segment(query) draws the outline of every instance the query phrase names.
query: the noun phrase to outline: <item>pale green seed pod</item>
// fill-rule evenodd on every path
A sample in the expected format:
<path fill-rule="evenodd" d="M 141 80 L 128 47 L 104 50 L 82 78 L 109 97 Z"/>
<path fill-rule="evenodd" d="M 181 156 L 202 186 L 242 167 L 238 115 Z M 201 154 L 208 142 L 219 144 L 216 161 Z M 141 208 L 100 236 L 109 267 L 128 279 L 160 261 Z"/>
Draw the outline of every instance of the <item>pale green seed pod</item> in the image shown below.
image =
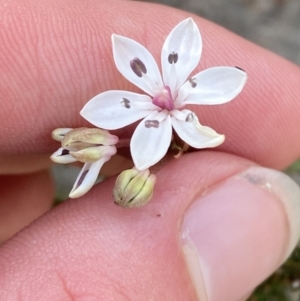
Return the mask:
<path fill-rule="evenodd" d="M 103 157 L 106 156 L 112 156 L 116 152 L 114 146 L 99 146 L 97 147 L 90 147 L 77 151 L 71 151 L 69 152 L 72 157 L 81 162 L 86 163 L 92 163 L 97 161 Z"/>
<path fill-rule="evenodd" d="M 125 208 L 140 207 L 146 204 L 152 197 L 155 183 L 156 183 L 156 177 L 154 174 L 150 174 L 150 170 L 139 171 L 135 168 L 131 168 L 133 169 L 123 171 L 118 177 L 116 181 L 115 186 L 113 190 L 114 203 Z"/>
<path fill-rule="evenodd" d="M 62 140 L 62 147 L 65 148 L 70 149 L 74 148 L 79 149 L 83 149 L 91 146 L 110 145 L 115 145 L 118 141 L 118 137 L 114 135 L 111 135 L 108 131 L 96 128 L 77 128 L 70 131 L 66 134 Z"/>
<path fill-rule="evenodd" d="M 83 163 L 94 163 L 104 157 L 111 157 L 116 153 L 116 149 L 115 145 L 118 141 L 118 137 L 110 134 L 108 131 L 95 128 L 78 128 L 74 129 L 68 128 L 58 128 L 52 132 L 52 138 L 56 140 L 61 142 L 62 147 L 52 154 L 50 158 L 54 162 L 62 164 L 73 163 L 71 162 L 79 161 Z"/>

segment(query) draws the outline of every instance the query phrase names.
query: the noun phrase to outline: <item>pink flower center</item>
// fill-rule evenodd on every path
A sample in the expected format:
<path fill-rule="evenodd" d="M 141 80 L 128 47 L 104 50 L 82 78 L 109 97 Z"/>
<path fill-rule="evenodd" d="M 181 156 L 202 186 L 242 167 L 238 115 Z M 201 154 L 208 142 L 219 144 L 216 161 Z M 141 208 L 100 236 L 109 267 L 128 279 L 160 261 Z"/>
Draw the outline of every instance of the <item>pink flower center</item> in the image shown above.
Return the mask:
<path fill-rule="evenodd" d="M 175 108 L 174 105 L 174 101 L 173 101 L 170 88 L 167 86 L 165 86 L 162 90 L 162 92 L 157 95 L 152 99 L 152 103 L 157 106 L 163 109 L 167 109 L 167 110 L 171 111 Z"/>

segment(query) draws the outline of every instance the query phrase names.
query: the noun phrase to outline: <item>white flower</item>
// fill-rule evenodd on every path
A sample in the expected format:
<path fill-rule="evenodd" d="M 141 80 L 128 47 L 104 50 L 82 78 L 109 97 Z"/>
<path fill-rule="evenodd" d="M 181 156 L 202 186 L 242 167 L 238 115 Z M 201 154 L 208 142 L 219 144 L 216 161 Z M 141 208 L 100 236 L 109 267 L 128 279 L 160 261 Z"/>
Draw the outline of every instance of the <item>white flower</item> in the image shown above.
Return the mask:
<path fill-rule="evenodd" d="M 193 111 L 180 109 L 187 104 L 209 105 L 226 103 L 238 95 L 246 82 L 247 76 L 243 70 L 233 67 L 214 67 L 203 71 L 189 78 L 190 73 L 195 69 L 199 62 L 202 50 L 202 41 L 198 27 L 192 19 L 188 18 L 180 23 L 173 29 L 164 42 L 161 56 L 162 78 L 154 58 L 147 49 L 135 41 L 125 37 L 113 34 L 112 39 L 114 60 L 117 67 L 124 77 L 149 95 L 145 95 L 124 91 L 107 91 L 96 96 L 87 103 L 81 111 L 81 115 L 92 124 L 98 127 L 110 130 L 121 128 L 144 118 L 137 127 L 132 137 L 130 147 L 133 160 L 137 169 L 144 170 L 158 162 L 166 153 L 170 145 L 173 127 L 181 139 L 194 148 L 216 147 L 224 141 L 224 136 L 217 133 L 212 129 L 201 125 Z"/>
<path fill-rule="evenodd" d="M 58 128 L 52 132 L 52 138 L 62 143 L 62 147 L 52 154 L 50 158 L 54 162 L 62 164 L 66 164 L 78 161 L 85 163 L 79 174 L 69 195 L 70 198 L 77 198 L 88 192 L 92 187 L 96 181 L 99 173 L 104 163 L 108 161 L 117 151 L 115 145 L 118 141 L 118 137 L 111 134 L 107 131 L 99 129 L 79 128 L 75 129 L 67 128 Z"/>

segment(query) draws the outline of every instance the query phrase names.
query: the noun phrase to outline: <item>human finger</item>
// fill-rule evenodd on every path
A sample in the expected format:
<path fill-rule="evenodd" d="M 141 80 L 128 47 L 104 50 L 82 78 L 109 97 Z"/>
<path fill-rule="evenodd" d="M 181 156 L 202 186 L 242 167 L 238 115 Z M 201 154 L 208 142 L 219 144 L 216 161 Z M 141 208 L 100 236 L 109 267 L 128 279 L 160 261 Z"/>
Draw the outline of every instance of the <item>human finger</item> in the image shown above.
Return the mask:
<path fill-rule="evenodd" d="M 88 124 L 77 114 L 87 101 L 98 93 L 112 89 L 137 90 L 120 75 L 113 62 L 110 36 L 114 33 L 124 35 L 136 40 L 146 46 L 158 62 L 164 38 L 177 23 L 188 16 L 187 13 L 155 4 L 120 1 L 103 1 L 75 2 L 64 0 L 58 3 L 35 0 L 19 1 L 11 0 L 8 5 L 3 5 L 0 12 L 2 20 L 6 20 L 3 24 L 0 35 L 1 47 L 0 65 L 1 71 L 0 89 L 2 94 L 2 108 L 0 112 L 0 118 L 5 125 L 0 134 L 1 141 L 10 141 L 0 145 L 0 153 L 32 153 L 51 152 L 55 147 L 49 138 L 50 131 L 58 127 L 76 127 Z M 300 72 L 298 67 L 214 24 L 194 16 L 202 34 L 204 46 L 201 62 L 196 71 L 212 66 L 225 65 L 242 67 L 248 73 L 248 81 L 243 92 L 231 103 L 218 106 L 203 106 L 194 108 L 200 119 L 201 123 L 209 126 L 226 135 L 227 139 L 221 150 L 249 158 L 264 165 L 281 168 L 291 163 L 299 155 L 300 143 L 298 136 L 300 104 L 298 100 Z"/>
<path fill-rule="evenodd" d="M 63 300 L 68 298 L 94 300 L 163 300 L 240 301 L 281 264 L 290 253 L 299 238 L 300 191 L 297 185 L 281 173 L 255 165 L 249 161 L 231 155 L 213 152 L 187 154 L 179 160 L 172 161 L 157 173 L 158 180 L 153 200 L 142 208 L 126 210 L 113 204 L 111 194 L 114 178 L 99 184 L 83 198 L 66 202 L 42 217 L 9 241 L 0 248 L 1 281 L 0 286 L 0 300 Z"/>
<path fill-rule="evenodd" d="M 51 161 L 48 154 L 10 154 L 12 155 L 6 154 L 8 155 L 0 155 L 0 174 L 5 175 L 25 174 L 38 172 L 46 169 L 50 168 L 53 163 Z"/>
<path fill-rule="evenodd" d="M 54 190 L 49 171 L 38 171 L 40 172 L 23 175 L 14 175 L 0 176 L 0 242 L 1 244 L 3 242 L 19 231 L 51 208 L 53 203 L 54 195 Z"/>

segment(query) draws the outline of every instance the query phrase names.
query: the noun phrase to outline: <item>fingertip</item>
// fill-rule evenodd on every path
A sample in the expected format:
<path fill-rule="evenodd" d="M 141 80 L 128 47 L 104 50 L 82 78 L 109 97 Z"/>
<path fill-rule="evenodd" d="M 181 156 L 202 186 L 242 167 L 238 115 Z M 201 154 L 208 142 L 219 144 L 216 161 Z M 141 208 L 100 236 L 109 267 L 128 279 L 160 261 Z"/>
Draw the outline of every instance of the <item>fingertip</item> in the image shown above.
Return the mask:
<path fill-rule="evenodd" d="M 129 299 L 136 298 L 162 300 L 196 300 L 195 292 L 205 300 L 238 300 L 245 297 L 254 287 L 280 265 L 294 245 L 299 232 L 293 224 L 299 208 L 298 190 L 286 180 L 286 184 L 281 184 L 282 178 L 277 176 L 271 177 L 269 173 L 279 173 L 256 167 L 252 167 L 253 163 L 231 155 L 207 151 L 184 155 L 180 160 L 174 160 L 156 174 L 157 181 L 153 199 L 145 207 L 134 209 L 125 209 L 114 205 L 111 194 L 114 184 L 114 178 L 102 183 L 93 188 L 85 197 L 67 202 L 56 208 L 33 224 L 0 249 L 6 259 L 2 285 L 6 286 L 9 281 L 17 293 L 22 283 L 22 290 L 33 296 L 35 292 L 32 288 L 47 282 L 52 291 L 42 291 L 39 296 L 40 300 L 45 299 L 43 294 L 47 294 L 49 301 L 54 295 L 66 297 L 66 292 L 56 281 L 67 283 L 67 293 L 74 298 L 86 294 L 116 300 L 121 294 Z M 287 204 L 293 204 L 289 212 L 275 186 L 286 196 L 286 190 L 293 190 L 292 197 L 287 196 Z M 8 265 L 18 257 L 18 266 Z M 5 289 L 0 291 L 0 297 L 5 296 Z M 20 241 L 18 249 L 12 247 Z M 40 275 L 38 279 L 27 275 Z M 295 215 L 285 214 L 295 210 Z M 49 279 L 49 271 L 53 271 Z M 55 261 L 48 259 L 55 257 Z"/>
<path fill-rule="evenodd" d="M 215 187 L 211 187 L 194 202 L 184 215 L 181 234 L 183 249 L 189 271 L 200 300 L 216 301 L 214 300 L 235 301 L 244 300 L 245 296 L 280 266 L 295 247 L 300 235 L 299 217 L 300 205 L 300 189 L 294 182 L 285 175 L 277 171 L 259 167 L 252 167 L 219 183 Z"/>

